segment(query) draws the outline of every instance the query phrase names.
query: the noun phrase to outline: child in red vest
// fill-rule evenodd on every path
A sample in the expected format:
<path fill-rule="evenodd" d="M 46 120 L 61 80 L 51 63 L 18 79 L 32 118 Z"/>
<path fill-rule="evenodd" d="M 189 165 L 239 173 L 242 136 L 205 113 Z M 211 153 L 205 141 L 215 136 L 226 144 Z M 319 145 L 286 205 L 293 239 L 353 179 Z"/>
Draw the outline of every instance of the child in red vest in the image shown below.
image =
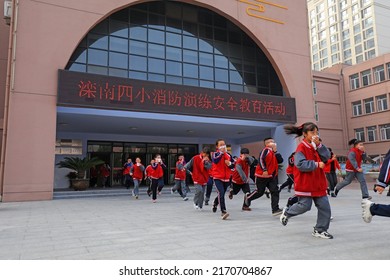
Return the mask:
<path fill-rule="evenodd" d="M 364 146 L 362 141 L 355 139 L 349 140 L 349 145 L 354 146 L 350 150 L 347 156 L 346 169 L 346 176 L 344 180 L 335 186 L 334 191 L 331 196 L 336 198 L 340 190 L 351 183 L 354 178 L 355 178 L 359 181 L 363 200 L 364 199 L 370 199 L 372 198 L 369 194 L 366 182 L 364 176 L 362 166 L 362 162 L 366 159 L 366 155 Z"/>
<path fill-rule="evenodd" d="M 339 170 L 341 173 L 341 168 L 339 163 L 337 159 L 335 154 L 333 153 L 331 148 L 328 148 L 331 154 L 331 158 L 326 162 L 324 170 L 326 177 L 328 181 L 328 194 L 330 193 L 331 195 L 334 191 L 334 189 L 337 184 L 337 179 L 336 170 Z"/>
<path fill-rule="evenodd" d="M 151 181 L 152 183 L 151 175 L 153 170 L 152 165 L 153 165 L 155 161 L 153 158 L 150 162 L 150 163 L 145 169 L 145 182 L 148 187 L 147 193 L 150 198 L 152 192 L 151 189 Z"/>
<path fill-rule="evenodd" d="M 209 179 L 209 170 L 212 165 L 210 159 L 210 151 L 209 147 L 204 147 L 201 153 L 195 156 L 185 165 L 185 169 L 191 173 L 194 184 L 195 189 L 194 202 L 194 208 L 201 210 L 203 207 L 205 189 Z"/>
<path fill-rule="evenodd" d="M 184 202 L 188 200 L 187 194 L 186 181 L 186 177 L 185 160 L 183 155 L 180 155 L 177 162 L 176 161 L 175 176 L 175 184 L 173 188 L 171 188 L 171 193 L 173 193 L 178 190 L 179 195 L 183 198 Z"/>
<path fill-rule="evenodd" d="M 241 189 L 245 195 L 250 193 L 249 178 L 250 166 L 254 160 L 249 154 L 249 150 L 246 148 L 242 148 L 240 152 L 240 157 L 236 160 L 235 165 L 235 169 L 233 172 L 232 182 L 233 186 L 229 192 L 229 199 L 233 199 L 233 196 L 238 194 Z M 245 205 L 245 200 L 242 207 L 242 211 L 251 211 L 251 208 Z"/>
<path fill-rule="evenodd" d="M 261 151 L 255 173 L 255 177 L 256 189 L 251 193 L 246 195 L 245 202 L 246 206 L 250 206 L 252 201 L 259 198 L 264 195 L 266 189 L 267 187 L 271 194 L 271 201 L 272 215 L 276 216 L 282 214 L 282 209 L 279 208 L 279 192 L 277 174 L 278 176 L 278 164 L 283 162 L 283 158 L 277 151 L 277 146 L 273 138 L 265 138 L 264 141 L 265 148 Z"/>
<path fill-rule="evenodd" d="M 127 162 L 123 165 L 123 174 L 125 178 L 125 187 L 128 189 L 130 189 L 131 181 L 132 181 L 132 177 L 131 170 L 133 166 L 133 163 L 131 158 L 127 158 Z"/>
<path fill-rule="evenodd" d="M 212 175 L 217 191 L 217 196 L 214 201 L 212 211 L 215 213 L 217 210 L 218 203 L 220 206 L 222 219 L 224 220 L 228 218 L 229 214 L 226 210 L 225 199 L 225 193 L 230 185 L 230 180 L 232 172 L 232 169 L 234 169 L 234 160 L 232 156 L 227 152 L 227 148 L 224 140 L 219 138 L 216 142 L 216 152 L 213 152 L 211 156 L 212 158 Z"/>
<path fill-rule="evenodd" d="M 142 165 L 141 160 L 138 156 L 136 159 L 136 163 L 132 166 L 131 171 L 133 178 L 134 185 L 133 196 L 137 199 L 138 199 L 139 193 L 139 186 L 143 178 L 143 174 L 145 169 L 144 165 Z"/>
<path fill-rule="evenodd" d="M 298 202 L 289 207 L 285 207 L 280 218 L 282 225 L 286 226 L 289 218 L 305 213 L 311 209 L 313 201 L 318 210 L 317 220 L 312 236 L 331 240 L 333 236 L 327 232 L 331 219 L 331 209 L 327 194 L 327 183 L 324 171 L 325 163 L 330 157 L 330 153 L 327 147 L 321 143 L 318 134 L 318 126 L 310 121 L 298 127 L 291 125 L 284 126 L 286 134 L 296 134 L 298 137 L 303 135 L 303 139 L 297 148 L 294 157 L 294 163 L 295 165 L 294 172 L 295 194 L 298 198 Z"/>
<path fill-rule="evenodd" d="M 161 156 L 160 154 L 156 154 L 154 159 L 154 163 L 151 164 L 150 177 L 152 181 L 151 184 L 152 198 L 152 202 L 155 203 L 157 199 L 157 191 L 162 191 L 157 189 L 160 188 L 161 184 L 160 185 L 161 180 L 163 180 L 164 173 L 163 166 L 165 167 L 164 163 L 162 161 Z"/>
<path fill-rule="evenodd" d="M 288 161 L 288 165 L 286 169 L 287 180 L 279 187 L 279 191 L 288 186 L 288 192 L 291 192 L 292 186 L 294 183 L 293 166 L 294 168 L 294 156 L 295 152 L 294 152 L 289 156 Z"/>

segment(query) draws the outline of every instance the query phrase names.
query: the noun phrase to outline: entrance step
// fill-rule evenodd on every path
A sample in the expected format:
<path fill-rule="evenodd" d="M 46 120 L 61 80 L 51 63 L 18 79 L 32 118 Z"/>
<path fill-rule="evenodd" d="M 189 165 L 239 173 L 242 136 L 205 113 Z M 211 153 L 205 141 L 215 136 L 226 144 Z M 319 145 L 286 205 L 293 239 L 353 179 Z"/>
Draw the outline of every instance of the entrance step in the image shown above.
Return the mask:
<path fill-rule="evenodd" d="M 122 188 L 106 188 L 102 189 L 88 189 L 84 191 L 75 191 L 71 189 L 54 190 L 53 195 L 53 199 L 62 199 L 85 198 L 101 197 L 118 196 L 131 196 L 133 188 L 128 189 Z M 143 196 L 143 195 L 147 196 L 147 187 L 140 187 L 139 191 L 139 195 Z M 165 186 L 162 191 L 162 194 L 170 194 L 170 190 L 171 186 Z"/>

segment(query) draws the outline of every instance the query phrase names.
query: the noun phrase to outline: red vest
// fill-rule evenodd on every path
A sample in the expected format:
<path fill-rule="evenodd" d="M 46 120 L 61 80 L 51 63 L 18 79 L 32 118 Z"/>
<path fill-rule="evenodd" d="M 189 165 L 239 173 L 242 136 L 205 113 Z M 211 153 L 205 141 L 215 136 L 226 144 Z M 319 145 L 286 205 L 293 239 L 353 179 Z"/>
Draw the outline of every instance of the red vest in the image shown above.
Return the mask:
<path fill-rule="evenodd" d="M 162 177 L 163 177 L 163 169 L 161 165 L 162 164 L 156 163 L 155 163 L 150 170 L 150 177 L 153 179 L 158 179 Z"/>
<path fill-rule="evenodd" d="M 294 168 L 294 172 L 295 194 L 296 196 L 319 197 L 327 195 L 327 181 L 323 169 L 317 167 L 316 169 L 310 172 L 301 172 L 298 168 Z M 310 144 L 303 140 L 297 147 L 296 153 L 301 153 L 305 156 L 306 160 L 312 160 L 316 162 L 322 162 L 318 153 Z"/>
<path fill-rule="evenodd" d="M 133 179 L 140 180 L 144 179 L 143 178 L 143 172 L 140 167 L 144 165 L 137 166 L 137 164 L 134 164 L 133 167 Z"/>
<path fill-rule="evenodd" d="M 197 155 L 193 157 L 192 176 L 192 178 L 194 182 L 194 184 L 204 185 L 207 184 L 209 177 L 210 177 L 209 172 L 204 166 L 204 161 L 201 155 Z"/>
<path fill-rule="evenodd" d="M 221 159 L 217 163 L 213 162 L 212 165 L 212 175 L 213 179 L 217 179 L 225 182 L 229 182 L 231 177 L 232 173 L 231 169 L 226 165 L 225 160 L 233 161 L 232 160 L 231 156 L 227 153 L 225 153 L 221 155 Z M 214 157 L 215 153 L 212 153 L 212 157 Z"/>
<path fill-rule="evenodd" d="M 236 162 L 236 167 L 239 165 L 241 166 L 243 171 L 247 177 L 248 179 L 249 177 L 249 167 L 250 167 L 247 160 L 243 160 L 240 158 L 238 158 Z M 241 185 L 246 183 L 248 183 L 243 181 L 236 168 L 233 172 L 232 182 L 236 183 Z"/>
<path fill-rule="evenodd" d="M 341 168 L 339 162 L 338 163 L 337 159 L 329 159 L 326 164 L 323 170 L 324 170 L 325 173 L 330 173 L 331 169 L 331 164 L 334 160 L 335 169 L 341 170 Z"/>
<path fill-rule="evenodd" d="M 360 167 L 361 169 L 362 157 L 363 152 L 360 150 L 356 148 L 351 148 L 353 149 L 350 149 L 349 153 L 354 152 L 356 156 L 356 161 L 358 165 L 359 169 Z M 346 163 L 346 171 L 354 172 L 358 172 L 357 171 L 353 166 L 349 160 L 349 158 Z"/>
<path fill-rule="evenodd" d="M 265 147 L 260 154 L 259 162 L 257 166 L 256 167 L 255 175 L 256 177 L 269 178 L 276 177 L 278 173 L 278 163 L 275 154 L 271 148 Z M 265 161 L 266 167 L 268 174 L 268 176 L 263 176 L 263 170 L 261 162 L 262 161 L 262 157 L 265 152 L 267 153 L 266 156 Z"/>
<path fill-rule="evenodd" d="M 175 176 L 175 180 L 183 180 L 183 182 L 186 178 L 186 172 L 185 168 L 181 168 L 183 169 L 179 170 L 178 165 L 182 163 L 180 161 L 177 161 L 176 163 Z M 184 167 L 185 163 L 183 162 L 182 164 L 183 166 Z"/>

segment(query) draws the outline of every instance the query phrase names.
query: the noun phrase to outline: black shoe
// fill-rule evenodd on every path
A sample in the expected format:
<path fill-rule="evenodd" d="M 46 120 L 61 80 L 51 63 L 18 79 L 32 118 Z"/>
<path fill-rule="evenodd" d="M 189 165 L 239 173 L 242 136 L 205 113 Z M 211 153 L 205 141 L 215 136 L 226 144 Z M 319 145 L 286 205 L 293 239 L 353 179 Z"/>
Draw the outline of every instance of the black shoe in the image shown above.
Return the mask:
<path fill-rule="evenodd" d="M 330 189 L 328 187 L 327 191 L 327 195 L 330 195 Z"/>
<path fill-rule="evenodd" d="M 268 199 L 270 198 L 270 194 L 267 190 L 265 193 L 265 194 Z"/>
<path fill-rule="evenodd" d="M 205 205 L 209 205 L 209 203 L 207 199 L 205 202 Z"/>
<path fill-rule="evenodd" d="M 279 209 L 281 208 L 278 209 L 274 211 L 272 211 L 272 215 L 275 216 L 281 215 L 283 211 L 283 209 Z"/>
<path fill-rule="evenodd" d="M 367 196 L 369 197 L 363 197 L 362 199 L 372 200 L 372 196 Z"/>
<path fill-rule="evenodd" d="M 229 199 L 233 199 L 233 190 L 230 190 L 228 196 Z"/>
<path fill-rule="evenodd" d="M 331 193 L 331 197 L 337 197 L 339 190 L 335 188 L 333 192 Z"/>
<path fill-rule="evenodd" d="M 213 205 L 212 210 L 215 214 L 217 210 L 217 206 L 215 205 Z"/>

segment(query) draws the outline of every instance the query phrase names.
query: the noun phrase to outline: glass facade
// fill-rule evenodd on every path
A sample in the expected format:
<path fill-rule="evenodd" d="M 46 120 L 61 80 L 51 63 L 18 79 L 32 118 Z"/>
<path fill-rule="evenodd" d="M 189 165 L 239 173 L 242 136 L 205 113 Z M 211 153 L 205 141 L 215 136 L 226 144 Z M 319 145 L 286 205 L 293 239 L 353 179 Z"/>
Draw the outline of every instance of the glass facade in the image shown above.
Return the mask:
<path fill-rule="evenodd" d="M 71 57 L 66 69 L 76 71 L 143 80 L 244 92 L 283 96 L 283 89 L 279 79 L 271 64 L 265 55 L 252 39 L 236 26 L 225 18 L 209 10 L 188 4 L 163 1 L 157 1 L 132 6 L 111 15 L 92 29 L 82 41 Z"/>

